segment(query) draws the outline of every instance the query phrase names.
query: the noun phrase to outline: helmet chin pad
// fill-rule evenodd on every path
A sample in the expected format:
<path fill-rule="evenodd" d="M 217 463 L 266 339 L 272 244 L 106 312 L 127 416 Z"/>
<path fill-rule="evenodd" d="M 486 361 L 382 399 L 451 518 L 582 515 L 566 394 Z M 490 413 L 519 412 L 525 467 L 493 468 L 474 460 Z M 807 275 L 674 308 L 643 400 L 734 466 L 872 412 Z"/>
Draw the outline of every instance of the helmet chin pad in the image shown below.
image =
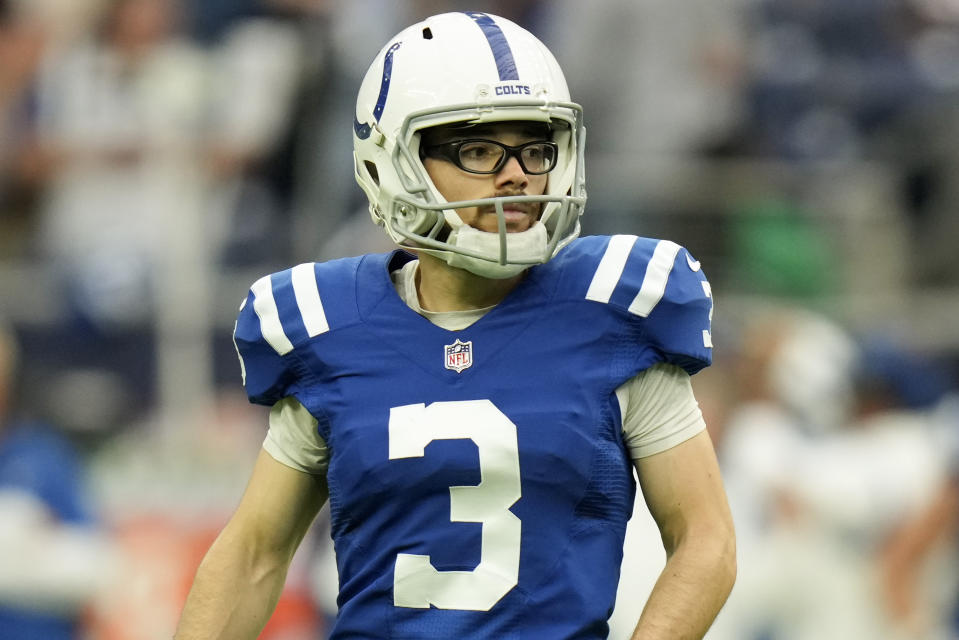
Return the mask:
<path fill-rule="evenodd" d="M 547 234 L 545 226 L 538 221 L 530 228 L 521 232 L 507 233 L 503 231 L 497 233 L 482 231 L 466 225 L 461 225 L 450 232 L 447 243 L 459 251 L 442 251 L 443 257 L 450 266 L 463 269 L 485 278 L 498 279 L 510 278 L 517 275 L 533 264 L 543 263 L 548 260 L 547 247 Z M 490 258 L 494 256 L 500 256 L 499 260 Z"/>

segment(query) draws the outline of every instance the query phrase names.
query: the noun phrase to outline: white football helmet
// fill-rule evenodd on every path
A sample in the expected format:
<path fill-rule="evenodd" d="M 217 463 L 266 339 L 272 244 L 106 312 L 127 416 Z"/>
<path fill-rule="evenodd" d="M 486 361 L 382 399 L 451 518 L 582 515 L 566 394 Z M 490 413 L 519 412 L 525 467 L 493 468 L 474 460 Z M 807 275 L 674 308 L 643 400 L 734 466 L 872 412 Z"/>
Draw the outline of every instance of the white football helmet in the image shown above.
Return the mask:
<path fill-rule="evenodd" d="M 581 106 L 571 102 L 565 78 L 553 55 L 534 35 L 510 21 L 483 12 L 437 14 L 402 31 L 379 52 L 366 74 L 358 94 L 353 137 L 356 180 L 369 198 L 372 219 L 385 228 L 395 242 L 437 255 L 452 265 L 486 277 L 507 278 L 534 264 L 544 263 L 580 234 L 579 218 L 586 202 L 583 151 L 585 136 Z M 447 202 L 429 178 L 420 158 L 421 131 L 428 128 L 455 123 L 475 124 L 507 121 L 534 121 L 548 124 L 558 147 L 558 162 L 549 175 L 545 195 L 492 197 L 479 200 Z M 540 221 L 525 232 L 506 233 L 503 204 L 520 201 L 541 203 Z M 477 206 L 494 206 L 499 218 L 499 232 L 482 232 L 464 224 L 454 209 Z"/>

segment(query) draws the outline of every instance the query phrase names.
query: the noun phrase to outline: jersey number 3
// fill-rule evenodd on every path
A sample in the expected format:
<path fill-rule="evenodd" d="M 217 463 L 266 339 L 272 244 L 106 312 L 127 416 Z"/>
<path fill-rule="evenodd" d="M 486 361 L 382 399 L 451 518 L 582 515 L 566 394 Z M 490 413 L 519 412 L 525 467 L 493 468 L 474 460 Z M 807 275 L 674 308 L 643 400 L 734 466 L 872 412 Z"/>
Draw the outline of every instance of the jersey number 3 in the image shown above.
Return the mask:
<path fill-rule="evenodd" d="M 428 444 L 435 440 L 470 439 L 477 445 L 481 478 L 479 486 L 450 486 L 450 520 L 454 522 L 476 522 L 482 524 L 480 563 L 472 571 L 439 571 L 432 565 L 429 555 L 397 553 L 394 572 L 394 605 L 400 607 L 488 611 L 517 584 L 520 558 L 521 522 L 509 509 L 521 496 L 521 487 L 516 425 L 487 399 L 408 405 L 391 409 L 389 427 L 389 459 L 423 457 Z"/>

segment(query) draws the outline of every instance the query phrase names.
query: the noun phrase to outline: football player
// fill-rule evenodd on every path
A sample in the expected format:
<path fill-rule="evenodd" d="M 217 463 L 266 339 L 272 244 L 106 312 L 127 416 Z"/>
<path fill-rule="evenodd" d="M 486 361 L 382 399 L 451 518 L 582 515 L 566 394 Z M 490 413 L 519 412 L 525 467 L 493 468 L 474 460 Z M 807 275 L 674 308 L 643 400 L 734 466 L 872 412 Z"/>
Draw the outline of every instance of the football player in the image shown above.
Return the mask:
<path fill-rule="evenodd" d="M 624 533 L 633 506 L 635 470 L 667 551 L 667 563 L 638 622 L 635 638 L 697 638 L 703 635 L 731 590 L 735 572 L 734 532 L 715 457 L 689 378 L 711 362 L 711 291 L 698 262 L 676 243 L 628 236 L 578 238 L 585 200 L 582 115 L 552 54 L 530 33 L 509 21 L 485 13 L 451 13 L 432 17 L 401 32 L 378 53 L 359 89 L 354 125 L 355 174 L 369 200 L 372 217 L 402 249 L 389 253 L 300 266 L 257 280 L 241 308 L 234 335 L 249 399 L 272 407 L 267 438 L 240 506 L 208 553 L 186 603 L 176 638 L 254 638 L 270 616 L 291 558 L 321 505 L 329 500 L 340 584 L 333 638 L 605 638 L 618 582 Z"/>

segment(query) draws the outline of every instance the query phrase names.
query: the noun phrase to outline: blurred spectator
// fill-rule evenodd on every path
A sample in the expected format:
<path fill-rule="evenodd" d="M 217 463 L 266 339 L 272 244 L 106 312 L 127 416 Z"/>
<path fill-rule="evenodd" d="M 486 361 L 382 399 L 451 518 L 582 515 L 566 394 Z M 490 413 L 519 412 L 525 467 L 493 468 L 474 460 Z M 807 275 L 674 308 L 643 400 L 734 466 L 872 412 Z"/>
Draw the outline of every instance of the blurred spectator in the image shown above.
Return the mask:
<path fill-rule="evenodd" d="M 305 83 L 299 104 L 297 127 L 292 152 L 295 165 L 295 180 L 291 190 L 294 219 L 291 228 L 293 236 L 292 256 L 294 260 L 315 260 L 324 255 L 341 257 L 372 243 L 379 243 L 383 234 L 371 225 L 355 224 L 359 234 L 351 234 L 347 241 L 353 249 L 334 244 L 342 226 L 356 213 L 366 209 L 366 200 L 355 184 L 352 164 L 340 161 L 352 153 L 352 132 L 343 122 L 353 120 L 357 79 L 363 76 L 380 43 L 416 18 L 417 2 L 398 3 L 387 0 L 333 0 L 316 3 L 309 0 L 267 0 L 271 4 L 306 13 L 305 7 L 312 7 L 309 21 L 299 20 L 308 27 L 303 36 L 308 38 L 310 55 L 305 59 Z M 358 220 L 368 219 L 368 214 L 360 213 Z"/>
<path fill-rule="evenodd" d="M 142 319 L 150 312 L 156 265 L 183 257 L 184 236 L 200 235 L 202 179 L 195 146 L 203 127 L 206 62 L 195 48 L 176 37 L 174 0 L 112 0 L 94 36 L 50 55 L 38 82 L 36 136 L 33 163 L 44 184 L 42 247 L 67 283 L 68 296 L 80 315 L 98 325 Z"/>
<path fill-rule="evenodd" d="M 110 582 L 114 568 L 112 550 L 105 536 L 99 531 L 86 494 L 82 461 L 67 438 L 53 428 L 14 417 L 10 402 L 17 375 L 17 354 L 12 335 L 0 327 L 0 514 L 0 607 L 0 635 L 6 640 L 78 640 L 82 635 L 85 614 L 97 596 Z"/>
<path fill-rule="evenodd" d="M 916 638 L 928 633 L 938 624 L 945 628 L 949 638 L 959 637 L 959 592 L 955 579 L 949 582 L 947 591 L 937 593 L 923 584 L 934 559 L 945 557 L 949 566 L 954 566 L 955 549 L 949 549 L 950 543 L 954 547 L 959 536 L 959 469 L 954 468 L 946 481 L 920 512 L 904 522 L 893 534 L 883 550 L 881 569 L 881 592 L 886 608 L 899 625 L 914 632 Z"/>
<path fill-rule="evenodd" d="M 857 352 L 849 336 L 832 322 L 810 312 L 789 309 L 760 312 L 745 324 L 739 337 L 739 350 L 732 362 L 727 351 L 727 362 L 737 396 L 732 399 L 733 409 L 724 424 L 712 427 L 736 525 L 740 560 L 738 584 L 710 633 L 710 639 L 753 640 L 762 637 L 777 639 L 804 637 L 785 635 L 792 626 L 798 635 L 809 630 L 802 626 L 802 615 L 810 615 L 809 626 L 819 625 L 825 636 L 826 628 L 798 598 L 806 591 L 798 586 L 803 565 L 801 540 L 813 545 L 812 538 L 799 534 L 793 525 L 794 507 L 790 491 L 804 480 L 797 466 L 815 438 L 838 428 L 848 416 L 851 394 L 851 376 Z"/>
<path fill-rule="evenodd" d="M 23 186 L 17 178 L 18 151 L 23 145 L 25 124 L 28 120 L 28 94 L 48 38 L 42 25 L 27 15 L 9 0 L 1 0 L 0 5 L 0 111 L 0 231 L 0 255 L 11 256 L 22 254 L 29 230 L 29 220 L 24 202 L 25 196 Z"/>
<path fill-rule="evenodd" d="M 894 528 L 882 548 L 880 559 L 881 595 L 887 610 L 898 625 L 913 632 L 916 637 L 926 637 L 938 632 L 949 638 L 959 637 L 959 580 L 954 571 L 955 561 L 959 554 L 959 399 L 953 385 L 950 391 L 943 387 L 941 374 L 924 362 L 912 360 L 911 366 L 897 367 L 895 378 L 885 378 L 887 384 L 870 383 L 873 405 L 881 405 L 881 398 L 890 395 L 919 410 L 926 409 L 936 430 L 932 435 L 947 459 L 947 471 L 938 488 Z M 904 359 L 901 354 L 891 354 L 884 349 L 881 360 L 901 363 Z M 940 564 L 946 571 L 936 570 L 935 564 Z"/>
<path fill-rule="evenodd" d="M 7 177 L 10 171 L 8 154 L 15 145 L 21 111 L 25 107 L 23 100 L 40 60 L 46 38 L 41 26 L 34 21 L 25 17 L 12 6 L 10 0 L 1 0 L 0 5 L 0 59 L 4 60 L 0 68 L 0 142 L 0 150 L 4 155 L 0 157 L 0 177 Z"/>
<path fill-rule="evenodd" d="M 92 36 L 48 55 L 37 86 L 36 144 L 31 155 L 43 188 L 41 247 L 60 280 L 69 307 L 81 328 L 93 328 L 92 336 L 100 340 L 130 326 L 149 329 L 156 340 L 158 399 L 170 414 L 164 422 L 175 423 L 178 407 L 189 413 L 208 399 L 214 377 L 209 344 L 214 269 L 244 212 L 272 211 L 267 189 L 248 179 L 248 170 L 272 150 L 285 131 L 298 76 L 298 42 L 283 25 L 271 20 L 243 21 L 231 25 L 216 48 L 207 51 L 186 39 L 177 0 L 110 0 Z M 268 224 L 261 229 L 263 241 L 242 247 L 248 261 L 269 256 L 280 234 L 268 233 Z"/>
<path fill-rule="evenodd" d="M 928 500 L 943 477 L 945 461 L 924 408 L 939 382 L 900 356 L 893 366 L 879 366 L 879 360 L 891 361 L 887 350 L 880 359 L 871 343 L 857 343 L 841 326 L 809 312 L 777 313 L 747 326 L 742 337 L 741 373 L 735 386 L 745 392 L 725 428 L 719 450 L 739 534 L 741 565 L 738 587 L 708 637 L 719 639 L 827 640 L 853 638 L 892 639 L 922 637 L 901 626 L 880 596 L 879 557 L 888 535 Z"/>
<path fill-rule="evenodd" d="M 222 253 L 215 257 L 228 266 L 245 266 L 284 263 L 294 239 L 276 230 L 285 226 L 290 213 L 295 168 L 293 159 L 297 121 L 307 79 L 317 61 L 306 59 L 304 44 L 315 36 L 316 14 L 275 9 L 268 0 L 256 0 L 234 3 L 206 1 L 193 5 L 194 30 L 211 30 L 205 51 L 209 54 L 212 71 L 210 77 L 208 115 L 203 149 L 214 185 L 213 198 L 209 205 L 219 226 L 214 232 Z"/>

